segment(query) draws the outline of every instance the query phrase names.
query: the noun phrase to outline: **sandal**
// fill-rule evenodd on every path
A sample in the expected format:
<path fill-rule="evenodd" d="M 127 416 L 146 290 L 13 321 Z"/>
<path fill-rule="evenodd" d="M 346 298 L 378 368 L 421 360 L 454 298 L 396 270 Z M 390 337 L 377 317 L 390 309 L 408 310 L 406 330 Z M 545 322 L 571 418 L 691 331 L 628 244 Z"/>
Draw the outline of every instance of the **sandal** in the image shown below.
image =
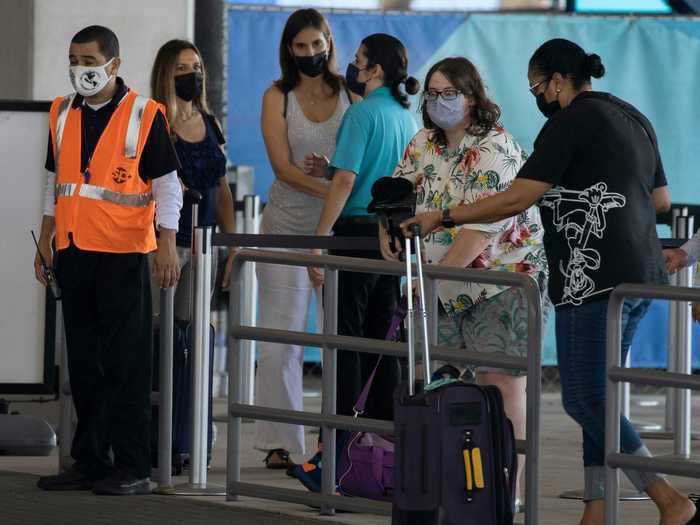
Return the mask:
<path fill-rule="evenodd" d="M 279 448 L 270 450 L 263 461 L 268 469 L 285 470 L 291 468 L 294 464 L 290 457 L 289 451 Z"/>

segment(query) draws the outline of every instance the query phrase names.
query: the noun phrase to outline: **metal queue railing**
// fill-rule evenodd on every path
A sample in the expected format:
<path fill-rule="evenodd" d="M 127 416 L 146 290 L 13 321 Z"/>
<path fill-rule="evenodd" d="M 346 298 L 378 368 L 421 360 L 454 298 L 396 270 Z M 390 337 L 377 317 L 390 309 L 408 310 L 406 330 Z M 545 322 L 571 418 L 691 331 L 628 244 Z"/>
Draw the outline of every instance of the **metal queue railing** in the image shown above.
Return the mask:
<path fill-rule="evenodd" d="M 676 389 L 676 394 L 692 390 L 700 390 L 700 377 L 690 375 L 689 363 L 683 363 L 685 371 L 664 371 L 652 369 L 632 369 L 621 366 L 621 322 L 623 303 L 626 298 L 638 298 L 663 299 L 680 302 L 679 307 L 684 308 L 689 307 L 689 302 L 700 302 L 700 289 L 687 287 L 660 285 L 623 284 L 613 289 L 609 302 L 607 318 L 607 385 L 605 446 L 606 468 L 605 491 L 605 525 L 617 525 L 619 517 L 619 469 L 623 468 L 696 478 L 700 478 L 700 463 L 688 460 L 686 454 L 678 454 L 678 444 L 689 448 L 689 441 L 674 439 L 674 458 L 641 457 L 620 453 L 620 427 L 622 384 L 626 382 L 638 384 Z M 685 434 L 685 427 L 690 425 L 689 413 L 682 413 L 673 418 L 675 434 Z"/>
<path fill-rule="evenodd" d="M 392 422 L 335 415 L 337 348 L 403 357 L 407 355 L 406 344 L 337 335 L 337 282 L 339 270 L 396 275 L 404 275 L 404 264 L 337 256 L 317 256 L 294 252 L 246 250 L 237 254 L 231 277 L 229 324 L 229 422 L 227 452 L 227 500 L 234 500 L 241 495 L 316 505 L 320 506 L 322 514 L 332 514 L 338 509 L 390 514 L 390 506 L 386 503 L 358 498 L 346 498 L 335 495 L 335 429 L 392 434 Z M 522 274 L 457 269 L 428 265 L 425 269 L 430 311 L 430 336 L 433 359 L 487 366 L 528 370 L 526 440 L 518 442 L 519 452 L 526 454 L 526 524 L 537 524 L 539 512 L 539 477 L 542 316 L 539 290 L 534 280 Z M 377 248 L 377 239 L 359 238 L 347 239 L 330 237 L 230 234 L 214 234 L 209 226 L 194 229 L 192 263 L 195 275 L 194 289 L 195 307 L 193 319 L 193 395 L 192 447 L 190 457 L 190 483 L 184 487 L 173 487 L 171 471 L 173 380 L 173 288 L 161 290 L 159 392 L 152 393 L 152 403 L 159 406 L 158 468 L 155 472 L 156 492 L 162 494 L 189 495 L 211 495 L 222 493 L 207 485 L 207 459 L 209 395 L 208 391 L 209 363 L 209 311 L 211 256 L 213 246 L 250 246 L 280 248 L 324 248 L 336 250 L 368 249 Z M 521 287 L 528 298 L 528 359 L 505 356 L 491 356 L 437 345 L 437 298 L 436 279 L 474 282 Z M 323 266 L 326 270 L 323 335 L 241 326 L 242 273 L 246 261 L 298 266 Z M 322 494 L 241 482 L 241 417 L 322 427 L 324 433 Z M 245 339 L 323 347 L 322 414 L 257 407 L 246 403 L 251 382 L 242 376 L 251 369 L 245 361 L 240 344 Z M 72 403 L 65 365 L 62 373 L 61 406 L 62 424 L 61 457 L 69 458 Z"/>
<path fill-rule="evenodd" d="M 337 349 L 403 357 L 407 356 L 406 344 L 402 343 L 337 335 L 337 284 L 339 271 L 347 271 L 404 276 L 404 264 L 375 260 L 333 256 L 321 256 L 302 253 L 244 250 L 236 256 L 231 278 L 229 353 L 229 422 L 227 452 L 227 500 L 234 502 L 240 495 L 319 506 L 323 515 L 331 515 L 338 509 L 386 514 L 391 514 L 390 504 L 359 498 L 347 498 L 336 495 L 335 468 L 336 447 L 335 430 L 365 431 L 387 434 L 393 433 L 392 422 L 335 415 Z M 522 274 L 468 269 L 459 269 L 427 265 L 424 271 L 428 285 L 428 301 L 431 326 L 430 335 L 433 359 L 487 366 L 527 370 L 527 416 L 526 439 L 518 442 L 519 451 L 526 454 L 526 499 L 525 524 L 532 525 L 538 524 L 542 321 L 540 290 L 534 280 Z M 434 282 L 439 279 L 520 287 L 524 290 L 528 305 L 528 357 L 490 356 L 470 351 L 436 345 L 437 307 L 437 289 Z M 322 334 L 241 326 L 241 298 L 243 265 L 252 262 L 307 267 L 323 267 L 326 273 L 324 291 L 324 322 Z M 324 436 L 322 480 L 322 490 L 320 494 L 241 481 L 242 417 L 286 423 L 321 426 Z M 321 414 L 252 406 L 244 403 L 241 350 L 242 340 L 253 340 L 314 346 L 323 348 L 322 409 Z M 214 235 L 215 244 L 224 245 L 231 239 L 224 235 Z"/>

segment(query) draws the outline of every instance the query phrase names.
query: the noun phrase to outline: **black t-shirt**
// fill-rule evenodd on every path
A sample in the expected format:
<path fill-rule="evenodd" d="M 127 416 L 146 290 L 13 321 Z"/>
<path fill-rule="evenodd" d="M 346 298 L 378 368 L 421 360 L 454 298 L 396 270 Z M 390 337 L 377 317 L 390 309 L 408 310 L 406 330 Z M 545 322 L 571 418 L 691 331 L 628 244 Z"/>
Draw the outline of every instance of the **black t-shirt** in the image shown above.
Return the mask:
<path fill-rule="evenodd" d="M 177 170 L 180 166 L 169 134 L 165 117 L 159 110 L 156 115 L 143 148 L 139 164 L 139 174 L 144 182 Z M 99 139 L 119 103 L 129 90 L 120 77 L 117 81 L 117 92 L 109 103 L 95 111 L 88 106 L 83 104 L 83 97 L 76 95 L 72 107 L 81 109 L 81 124 L 83 132 L 81 152 L 81 172 L 85 171 Z M 48 171 L 55 172 L 55 163 L 52 139 L 49 132 L 47 154 L 45 167 Z"/>
<path fill-rule="evenodd" d="M 666 283 L 667 277 L 661 248 L 656 232 L 656 214 L 651 196 L 652 191 L 667 184 L 654 131 L 649 121 L 631 105 L 607 93 L 583 92 L 571 103 L 548 120 L 536 140 L 533 153 L 519 172 L 518 177 L 545 182 L 554 185 L 538 202 L 545 230 L 544 242 L 550 269 L 549 294 L 555 306 L 576 306 L 588 301 L 605 298 L 612 288 L 624 282 L 643 283 Z"/>

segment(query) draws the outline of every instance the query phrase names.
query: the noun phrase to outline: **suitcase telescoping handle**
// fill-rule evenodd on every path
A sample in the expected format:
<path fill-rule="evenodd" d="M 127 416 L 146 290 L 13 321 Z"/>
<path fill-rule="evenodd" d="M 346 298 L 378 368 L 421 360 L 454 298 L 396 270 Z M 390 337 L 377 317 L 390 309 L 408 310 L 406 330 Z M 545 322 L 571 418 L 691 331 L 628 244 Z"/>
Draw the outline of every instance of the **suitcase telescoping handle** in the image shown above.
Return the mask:
<path fill-rule="evenodd" d="M 415 319 L 416 313 L 421 327 L 422 337 L 424 385 L 429 385 L 431 375 L 425 292 L 422 263 L 421 240 L 420 224 L 412 224 L 410 227 L 411 237 L 405 237 L 405 253 L 407 286 L 410 288 L 407 294 L 408 308 L 408 372 L 409 396 L 415 395 L 415 377 L 416 355 L 415 346 L 416 342 L 415 331 L 416 326 Z M 414 297 L 410 290 L 412 286 L 412 245 L 416 256 L 417 284 L 417 294 L 416 298 L 417 308 L 414 309 Z"/>

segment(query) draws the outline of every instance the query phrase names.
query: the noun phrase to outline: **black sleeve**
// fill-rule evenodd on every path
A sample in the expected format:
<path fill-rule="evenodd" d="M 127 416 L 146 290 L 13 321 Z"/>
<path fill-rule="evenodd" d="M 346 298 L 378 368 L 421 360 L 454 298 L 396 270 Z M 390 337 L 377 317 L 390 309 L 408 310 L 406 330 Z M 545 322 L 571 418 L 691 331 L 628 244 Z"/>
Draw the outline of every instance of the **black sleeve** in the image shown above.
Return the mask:
<path fill-rule="evenodd" d="M 226 143 L 225 137 L 224 137 L 220 126 L 215 116 L 207 113 L 206 117 L 208 120 L 211 127 L 214 132 L 218 145 L 222 145 Z"/>
<path fill-rule="evenodd" d="M 652 143 L 657 161 L 656 169 L 654 175 L 654 183 L 653 187 L 654 189 L 666 186 L 668 185 L 667 179 L 665 173 L 665 171 L 658 146 L 658 141 L 654 128 L 645 116 L 643 125 L 649 136 Z"/>
<path fill-rule="evenodd" d="M 561 185 L 563 176 L 567 173 L 576 153 L 578 144 L 581 139 L 578 135 L 581 129 L 580 125 L 573 121 L 572 115 L 569 111 L 569 114 L 556 115 L 547 122 L 535 142 L 534 150 L 520 170 L 517 177 L 539 181 L 555 185 Z"/>
<path fill-rule="evenodd" d="M 49 131 L 48 136 L 48 140 L 46 157 L 45 168 L 48 171 L 55 173 L 56 169 L 55 168 L 55 163 L 51 133 Z"/>
<path fill-rule="evenodd" d="M 180 168 L 180 164 L 169 134 L 165 118 L 161 111 L 157 112 L 144 146 L 139 165 L 139 174 L 144 181 L 152 180 L 167 174 Z"/>

